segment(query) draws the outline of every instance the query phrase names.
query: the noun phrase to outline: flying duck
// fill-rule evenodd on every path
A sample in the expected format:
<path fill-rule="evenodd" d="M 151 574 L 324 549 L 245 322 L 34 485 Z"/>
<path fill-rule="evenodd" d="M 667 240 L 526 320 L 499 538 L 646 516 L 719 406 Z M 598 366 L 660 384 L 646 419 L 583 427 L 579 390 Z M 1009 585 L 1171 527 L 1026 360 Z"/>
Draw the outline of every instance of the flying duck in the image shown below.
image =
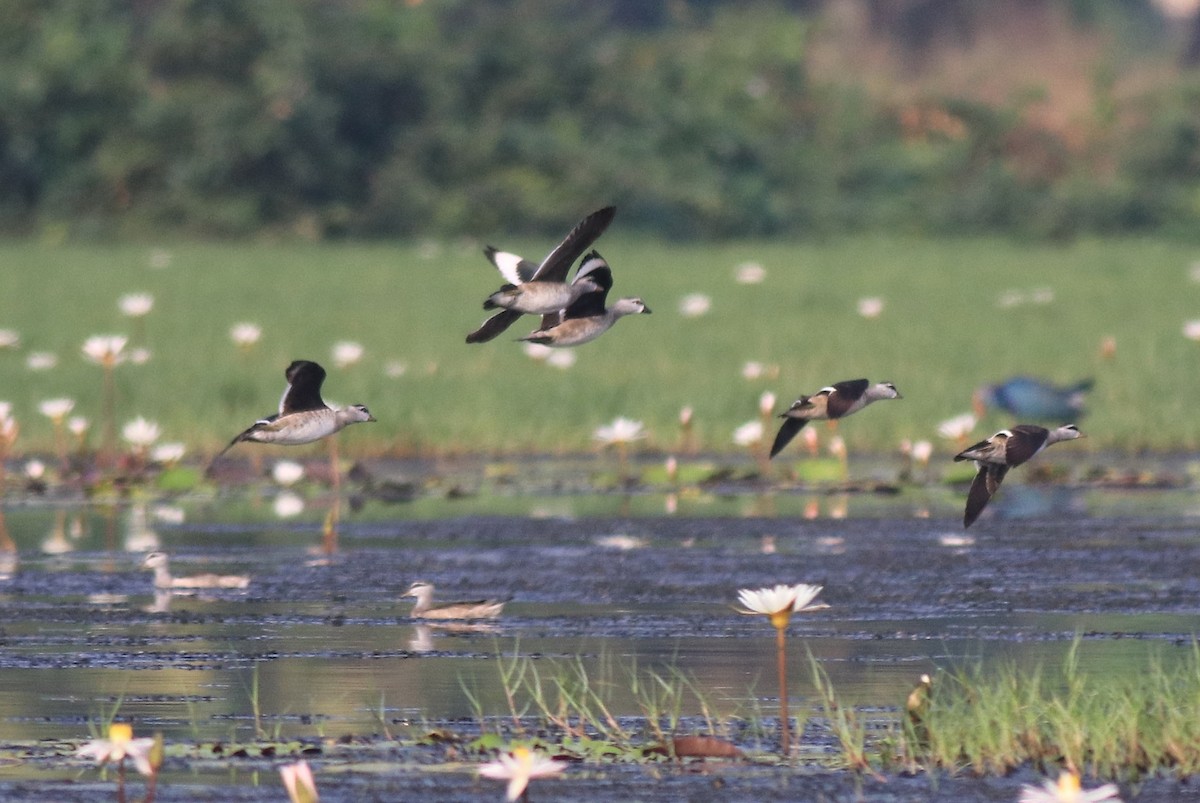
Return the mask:
<path fill-rule="evenodd" d="M 1095 382 L 1091 379 L 1086 379 L 1067 386 L 1060 387 L 1030 376 L 1016 376 L 999 383 L 981 386 L 973 394 L 973 404 L 977 415 L 982 416 L 988 407 L 999 408 L 1020 419 L 1028 419 L 1058 423 L 1076 420 L 1082 416 L 1086 392 L 1090 390 Z"/>
<path fill-rule="evenodd" d="M 417 580 L 401 597 L 413 597 L 417 600 L 410 613 L 413 618 L 438 619 L 490 619 L 499 617 L 505 604 L 501 601 L 491 600 L 482 600 L 457 602 L 434 606 L 432 601 L 435 588 L 431 583 Z"/>
<path fill-rule="evenodd" d="M 537 343 L 553 347 L 570 347 L 583 344 L 595 339 L 612 327 L 618 318 L 632 314 L 651 314 L 650 310 L 640 298 L 627 297 L 618 299 L 611 307 L 606 307 L 606 299 L 613 282 L 610 266 L 594 249 L 584 259 L 577 272 L 576 283 L 582 280 L 595 284 L 599 289 L 585 293 L 565 309 L 543 316 L 540 328 L 519 340 Z"/>
<path fill-rule="evenodd" d="M 587 215 L 538 266 L 516 255 L 487 246 L 484 253 L 508 282 L 487 298 L 483 305 L 484 310 L 502 309 L 465 338 L 467 343 L 487 342 L 503 332 L 524 314 L 547 315 L 565 309 L 582 295 L 600 288 L 581 276 L 582 267 L 574 282 L 567 284 L 566 278 L 571 266 L 606 229 L 615 215 L 615 207 L 609 206 Z"/>
<path fill-rule="evenodd" d="M 154 571 L 154 587 L 159 590 L 180 589 L 211 589 L 215 588 L 244 589 L 248 587 L 250 579 L 248 575 L 219 575 L 210 573 L 184 577 L 175 577 L 170 574 L 168 557 L 165 552 L 156 551 L 147 554 L 141 565 L 142 569 Z"/>
<path fill-rule="evenodd" d="M 836 420 L 857 412 L 876 400 L 903 398 L 893 383 L 887 382 L 872 384 L 866 379 L 855 379 L 836 383 L 810 396 L 800 396 L 781 417 L 785 419 L 775 439 L 770 452 L 771 459 L 780 452 L 810 420 Z"/>
<path fill-rule="evenodd" d="M 284 372 L 288 385 L 281 398 L 279 413 L 259 420 L 238 435 L 215 457 L 214 461 L 239 442 L 249 441 L 287 445 L 299 445 L 315 441 L 337 432 L 350 424 L 377 421 L 364 405 L 357 404 L 337 409 L 331 408 L 322 400 L 320 390 L 327 373 L 320 365 L 312 361 L 298 360 L 291 363 Z"/>
<path fill-rule="evenodd" d="M 987 439 L 972 446 L 955 456 L 954 461 L 975 460 L 978 471 L 969 489 L 964 518 L 964 527 L 969 527 L 979 516 L 999 487 L 1009 469 L 1021 465 L 1050 445 L 1060 441 L 1076 439 L 1084 436 L 1074 425 L 1065 425 L 1052 430 L 1036 425 L 1021 424 L 999 432 Z"/>

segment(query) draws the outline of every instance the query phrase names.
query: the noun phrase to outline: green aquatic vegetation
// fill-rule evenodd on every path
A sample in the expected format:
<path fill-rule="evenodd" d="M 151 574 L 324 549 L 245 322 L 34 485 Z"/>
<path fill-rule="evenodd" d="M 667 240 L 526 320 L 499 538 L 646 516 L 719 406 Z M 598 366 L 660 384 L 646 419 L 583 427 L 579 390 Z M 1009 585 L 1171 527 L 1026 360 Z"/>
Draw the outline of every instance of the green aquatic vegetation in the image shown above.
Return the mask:
<path fill-rule="evenodd" d="M 951 447 L 936 435 L 938 422 L 968 409 L 975 386 L 1023 372 L 1064 383 L 1094 376 L 1085 422 L 1088 449 L 1194 449 L 1200 446 L 1200 420 L 1187 407 L 1200 391 L 1200 377 L 1169 369 L 1194 359 L 1197 346 L 1180 329 L 1195 313 L 1195 288 L 1186 271 L 1196 255 L 1192 245 L 1143 239 L 1079 240 L 1068 244 L 1032 245 L 988 238 L 926 239 L 866 236 L 818 242 L 665 243 L 625 236 L 619 220 L 602 242 L 617 275 L 616 293 L 641 295 L 657 313 L 622 322 L 600 340 L 577 349 L 578 363 L 564 371 L 531 359 L 508 339 L 467 347 L 462 337 L 482 319 L 479 303 L 494 287 L 494 271 L 476 248 L 453 248 L 430 260 L 414 244 L 177 244 L 168 269 L 148 269 L 146 248 L 134 245 L 54 246 L 29 242 L 0 243 L 0 298 L 22 299 L 7 310 L 3 325 L 19 333 L 23 345 L 0 358 L 0 383 L 22 428 L 13 453 L 56 453 L 54 422 L 37 411 L 42 400 L 66 395 L 93 425 L 92 446 L 99 445 L 106 401 L 101 377 L 79 350 L 93 334 L 131 332 L 114 302 L 131 289 L 152 293 L 156 304 L 143 320 L 148 363 L 120 365 L 113 373 L 117 422 L 141 415 L 160 424 L 164 439 L 184 441 L 189 462 L 223 447 L 242 424 L 272 411 L 283 388 L 283 368 L 294 358 L 330 363 L 325 393 L 333 401 L 366 403 L 379 421 L 370 430 L 339 435 L 345 455 L 593 453 L 595 428 L 622 415 L 644 422 L 647 438 L 630 447 L 631 462 L 640 450 L 739 454 L 732 431 L 757 413 L 761 392 L 773 391 L 781 403 L 839 380 L 862 376 L 896 381 L 906 399 L 839 428 L 852 456 L 894 452 L 902 438 L 932 440 L 941 460 Z M 354 365 L 333 369 L 330 348 L 345 338 L 364 344 L 364 356 Z M 712 310 L 699 318 L 683 318 L 674 306 L 692 291 L 712 296 Z M 241 320 L 262 326 L 261 341 L 242 348 L 231 341 L 230 328 Z M 733 279 L 733 267 L 750 259 L 764 265 L 763 283 L 744 286 Z M 480 415 L 522 409 L 530 398 L 571 415 Z M 859 318 L 855 302 L 868 295 L 885 299 L 884 312 L 874 319 Z M 26 367 L 30 351 L 53 350 L 59 362 L 45 371 Z M 1006 333 L 1003 338 L 976 336 L 981 311 Z M 1052 299 L 1001 306 L 1011 290 L 1022 298 L 1048 287 Z M 993 411 L 974 433 L 986 435 L 1011 421 Z M 688 446 L 681 444 L 680 412 L 692 407 Z M 836 347 L 818 344 L 812 333 L 838 331 Z M 1107 336 L 1116 340 L 1116 356 L 1101 356 L 1100 343 Z M 752 361 L 770 368 L 747 379 L 742 368 Z M 436 299 L 401 287 L 437 287 Z M 270 304 L 261 303 L 263 285 L 279 291 Z M 546 241 L 511 246 L 544 252 Z M 297 447 L 291 454 L 314 455 L 321 447 Z M 285 449 L 264 447 L 258 453 L 275 457 Z"/>
<path fill-rule="evenodd" d="M 1058 676 L 1048 675 L 1039 667 L 976 665 L 935 676 L 920 734 L 911 726 L 899 730 L 899 755 L 931 770 L 967 771 L 976 774 L 1001 774 L 1028 762 L 1043 770 L 1060 765 L 1100 777 L 1135 779 L 1161 771 L 1184 777 L 1200 772 L 1200 647 L 1194 642 L 1183 666 L 1168 671 L 1156 657 L 1149 660 L 1145 672 L 1131 678 L 1115 678 L 1081 668 L 1076 639 Z"/>
<path fill-rule="evenodd" d="M 572 751 L 585 756 L 619 756 L 626 758 L 640 753 L 649 743 L 666 744 L 681 731 L 684 712 L 699 711 L 709 733 L 725 736 L 736 713 L 722 713 L 714 700 L 683 672 L 673 667 L 663 671 L 640 669 L 635 662 L 621 667 L 605 656 L 598 670 L 590 670 L 581 658 L 537 661 L 519 654 L 508 657 L 501 655 L 496 661 L 509 711 L 512 732 L 523 737 L 534 722 L 537 728 L 550 728 L 560 737 L 562 745 L 573 745 Z M 619 685 L 632 691 L 640 713 L 633 717 L 620 716 L 613 712 L 612 693 Z M 463 689 L 478 717 L 480 730 L 487 733 L 489 721 L 476 694 L 464 684 Z"/>

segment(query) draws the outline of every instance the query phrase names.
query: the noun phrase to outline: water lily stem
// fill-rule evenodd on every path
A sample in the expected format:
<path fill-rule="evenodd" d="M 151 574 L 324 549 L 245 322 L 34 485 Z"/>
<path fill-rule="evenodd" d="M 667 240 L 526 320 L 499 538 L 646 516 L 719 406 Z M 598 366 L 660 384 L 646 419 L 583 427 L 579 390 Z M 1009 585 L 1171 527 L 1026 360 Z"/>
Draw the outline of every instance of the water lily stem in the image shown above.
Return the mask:
<path fill-rule="evenodd" d="M 776 641 L 777 665 L 779 688 L 779 712 L 781 751 L 785 759 L 790 755 L 790 742 L 787 681 L 786 670 L 786 623 L 782 626 L 776 626 Z"/>
<path fill-rule="evenodd" d="M 333 497 L 331 508 L 326 520 L 323 535 L 322 551 L 327 555 L 335 553 L 338 547 L 338 527 L 340 516 L 341 487 L 340 478 L 340 462 L 337 438 L 329 438 L 330 468 L 331 472 Z"/>
<path fill-rule="evenodd" d="M 116 438 L 116 418 L 115 401 L 116 391 L 114 371 L 112 366 L 106 363 L 103 367 L 102 421 L 102 447 L 98 462 L 102 468 L 109 468 L 115 463 Z"/>

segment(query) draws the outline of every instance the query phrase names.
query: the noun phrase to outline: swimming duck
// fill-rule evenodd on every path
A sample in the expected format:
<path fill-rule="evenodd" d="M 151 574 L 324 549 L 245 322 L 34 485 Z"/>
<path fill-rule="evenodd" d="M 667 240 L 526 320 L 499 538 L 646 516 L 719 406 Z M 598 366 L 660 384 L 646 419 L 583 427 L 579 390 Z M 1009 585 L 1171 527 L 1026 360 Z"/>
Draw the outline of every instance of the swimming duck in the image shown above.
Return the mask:
<path fill-rule="evenodd" d="M 565 309 L 582 295 L 600 288 L 582 276 L 582 266 L 574 282 L 568 284 L 565 279 L 573 263 L 606 229 L 615 215 L 615 207 L 609 206 L 587 215 L 538 266 L 518 256 L 488 246 L 484 253 L 508 282 L 484 301 L 483 309 L 502 309 L 467 336 L 466 343 L 479 343 L 494 339 L 524 314 L 547 315 Z"/>
<path fill-rule="evenodd" d="M 298 360 L 291 363 L 285 372 L 288 385 L 281 399 L 279 413 L 259 420 L 238 435 L 215 457 L 214 461 L 239 442 L 246 441 L 287 445 L 298 445 L 312 442 L 333 434 L 351 424 L 376 421 L 365 406 L 358 404 L 338 409 L 331 408 L 322 400 L 320 390 L 327 373 L 320 365 L 312 361 Z"/>
<path fill-rule="evenodd" d="M 1036 425 L 1021 424 L 996 433 L 991 437 L 972 446 L 955 456 L 954 461 L 975 460 L 978 471 L 969 489 L 964 518 L 964 527 L 968 527 L 976 520 L 1000 486 L 1009 469 L 1021 465 L 1050 445 L 1060 441 L 1076 439 L 1084 436 L 1074 425 L 1065 425 L 1052 430 Z"/>
<path fill-rule="evenodd" d="M 581 264 L 575 281 L 586 280 L 596 284 L 599 289 L 584 294 L 563 310 L 543 316 L 541 328 L 518 340 L 536 343 L 552 347 L 572 347 L 592 341 L 611 328 L 620 317 L 633 314 L 651 314 L 650 310 L 640 298 L 628 297 L 619 299 L 610 307 L 606 307 L 606 296 L 612 285 L 612 274 L 607 262 L 595 251 L 591 251 Z"/>
<path fill-rule="evenodd" d="M 154 587 L 159 590 L 176 589 L 244 589 L 248 587 L 250 579 L 248 575 L 220 575 L 209 573 L 184 577 L 175 577 L 170 574 L 168 556 L 162 552 L 157 551 L 147 554 L 141 565 L 141 569 L 154 570 Z"/>
<path fill-rule="evenodd" d="M 486 619 L 497 618 L 501 613 L 505 603 L 494 600 L 481 600 L 457 602 L 434 606 L 432 601 L 435 588 L 431 583 L 417 580 L 401 597 L 413 597 L 417 600 L 410 613 L 413 618 L 438 619 Z"/>
<path fill-rule="evenodd" d="M 836 420 L 857 412 L 876 400 L 903 398 L 893 383 L 887 382 L 872 384 L 866 379 L 855 379 L 836 383 L 810 396 L 802 396 L 794 402 L 788 410 L 779 417 L 786 419 L 776 436 L 770 452 L 771 459 L 780 452 L 810 420 Z"/>
<path fill-rule="evenodd" d="M 999 408 L 1021 419 L 1031 419 L 1058 423 L 1077 420 L 1083 413 L 1086 392 L 1093 388 L 1093 379 L 1086 379 L 1067 386 L 1060 387 L 1030 376 L 1016 376 L 999 383 L 981 386 L 973 394 L 973 404 L 977 415 L 982 416 L 988 407 Z"/>

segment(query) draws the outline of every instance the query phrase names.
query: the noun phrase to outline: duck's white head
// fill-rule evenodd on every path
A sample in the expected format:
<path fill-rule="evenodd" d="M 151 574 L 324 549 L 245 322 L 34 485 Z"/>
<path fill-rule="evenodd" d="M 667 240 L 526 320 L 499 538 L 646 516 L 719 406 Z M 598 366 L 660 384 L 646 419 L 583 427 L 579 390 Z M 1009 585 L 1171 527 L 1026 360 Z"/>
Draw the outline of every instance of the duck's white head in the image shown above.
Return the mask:
<path fill-rule="evenodd" d="M 650 314 L 651 311 L 640 298 L 630 297 L 625 297 L 617 300 L 613 305 L 611 309 L 614 314 L 619 316 L 633 314 Z"/>
<path fill-rule="evenodd" d="M 153 569 L 155 570 L 168 567 L 168 558 L 165 552 L 155 551 L 146 555 L 141 565 L 141 569 Z"/>
<path fill-rule="evenodd" d="M 354 404 L 338 410 L 338 416 L 343 419 L 346 423 L 357 423 L 374 422 L 377 420 L 369 411 L 366 406 L 359 404 Z"/>
<path fill-rule="evenodd" d="M 867 395 L 874 400 L 897 399 L 903 398 L 893 383 L 889 382 L 880 382 L 869 388 Z"/>
<path fill-rule="evenodd" d="M 1055 442 L 1086 437 L 1074 424 L 1068 424 L 1051 431 L 1048 438 L 1048 442 Z"/>
<path fill-rule="evenodd" d="M 406 598 L 411 597 L 420 600 L 427 600 L 432 597 L 434 590 L 434 586 L 426 581 L 415 581 L 401 597 Z"/>

